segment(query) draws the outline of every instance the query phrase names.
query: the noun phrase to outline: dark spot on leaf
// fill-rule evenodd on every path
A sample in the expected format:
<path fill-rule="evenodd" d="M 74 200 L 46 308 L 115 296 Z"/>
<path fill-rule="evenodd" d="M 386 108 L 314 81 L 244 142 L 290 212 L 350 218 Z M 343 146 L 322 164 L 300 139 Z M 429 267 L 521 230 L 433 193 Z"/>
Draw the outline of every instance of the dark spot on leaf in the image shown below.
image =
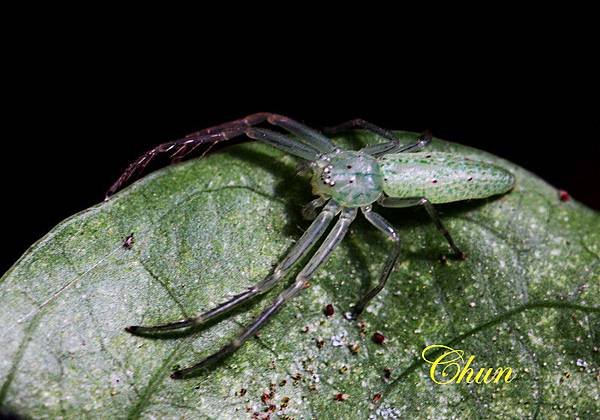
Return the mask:
<path fill-rule="evenodd" d="M 349 395 L 344 393 L 337 393 L 336 395 L 335 393 L 334 399 L 337 401 L 344 401 L 348 399 Z"/>
<path fill-rule="evenodd" d="M 126 249 L 131 249 L 135 241 L 134 238 L 134 233 L 132 233 L 126 237 L 123 241 L 122 246 Z"/>
<path fill-rule="evenodd" d="M 378 332 L 375 332 L 372 337 L 373 342 L 374 342 L 377 344 L 383 344 L 385 340 L 385 336 L 382 334 Z"/>
<path fill-rule="evenodd" d="M 357 354 L 360 350 L 360 345 L 356 342 L 353 343 L 348 345 L 348 347 L 353 354 Z"/>
<path fill-rule="evenodd" d="M 264 404 L 268 404 L 272 397 L 272 392 L 263 392 L 263 393 L 261 396 L 261 400 Z"/>

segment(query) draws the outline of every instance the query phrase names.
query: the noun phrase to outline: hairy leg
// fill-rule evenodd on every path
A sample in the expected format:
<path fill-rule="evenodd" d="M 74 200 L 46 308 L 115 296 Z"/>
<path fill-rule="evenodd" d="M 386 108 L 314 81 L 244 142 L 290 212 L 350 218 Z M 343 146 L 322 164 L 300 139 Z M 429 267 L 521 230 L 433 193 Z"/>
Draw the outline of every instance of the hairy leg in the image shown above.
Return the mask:
<path fill-rule="evenodd" d="M 304 149 L 314 150 L 319 154 L 332 151 L 335 147 L 329 139 L 318 132 L 304 125 L 289 118 L 276 114 L 263 112 L 252 114 L 246 117 L 198 131 L 190 134 L 181 139 L 163 143 L 149 150 L 130 164 L 108 190 L 106 194 L 106 200 L 124 186 L 134 177 L 143 171 L 146 166 L 159 155 L 168 155 L 171 159 L 180 160 L 200 146 L 207 146 L 205 153 L 217 144 L 224 141 L 230 140 L 243 134 L 250 128 L 265 122 L 278 126 L 298 136 L 298 139 L 286 138 L 285 146 L 279 141 L 271 139 L 269 143 L 289 153 L 286 147 L 290 147 L 290 141 L 296 145 L 291 149 L 300 153 L 300 146 Z M 254 132 L 259 137 L 265 133 Z"/>

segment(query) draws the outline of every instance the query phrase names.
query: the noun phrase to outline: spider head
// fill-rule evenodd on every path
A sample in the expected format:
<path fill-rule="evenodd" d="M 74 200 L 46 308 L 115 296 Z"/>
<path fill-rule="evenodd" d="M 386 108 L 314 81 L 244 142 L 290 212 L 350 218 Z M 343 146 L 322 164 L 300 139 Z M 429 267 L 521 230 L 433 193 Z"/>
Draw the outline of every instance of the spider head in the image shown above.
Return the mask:
<path fill-rule="evenodd" d="M 314 172 L 312 180 L 313 192 L 318 195 L 330 197 L 345 207 L 358 207 L 370 204 L 378 199 L 383 190 L 383 178 L 380 167 L 376 159 L 369 155 L 361 152 L 337 150 L 321 156 L 319 160 L 314 162 Z"/>

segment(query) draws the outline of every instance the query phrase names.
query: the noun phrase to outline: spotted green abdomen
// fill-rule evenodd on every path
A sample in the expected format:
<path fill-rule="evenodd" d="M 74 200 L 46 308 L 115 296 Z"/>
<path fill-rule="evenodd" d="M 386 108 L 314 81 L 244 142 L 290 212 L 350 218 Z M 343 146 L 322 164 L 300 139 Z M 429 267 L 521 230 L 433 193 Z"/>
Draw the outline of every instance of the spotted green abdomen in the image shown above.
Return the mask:
<path fill-rule="evenodd" d="M 494 195 L 504 193 L 512 188 L 515 180 L 513 175 L 501 167 L 488 163 L 467 158 L 463 156 L 450 153 L 434 152 L 421 152 L 417 153 L 403 153 L 386 155 L 379 160 L 384 178 L 384 191 L 388 196 L 402 198 L 425 197 L 433 203 L 444 203 L 463 200 L 484 198 Z"/>

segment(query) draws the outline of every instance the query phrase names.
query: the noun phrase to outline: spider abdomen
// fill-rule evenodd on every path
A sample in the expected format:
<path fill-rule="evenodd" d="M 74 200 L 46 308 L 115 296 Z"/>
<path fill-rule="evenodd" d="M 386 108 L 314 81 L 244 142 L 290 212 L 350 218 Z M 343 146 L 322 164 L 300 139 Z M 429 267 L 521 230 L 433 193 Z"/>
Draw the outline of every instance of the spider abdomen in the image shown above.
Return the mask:
<path fill-rule="evenodd" d="M 506 192 L 514 186 L 515 178 L 511 173 L 501 167 L 482 161 L 473 160 L 463 156 L 450 153 L 434 152 L 419 152 L 417 153 L 401 153 L 387 155 L 379 160 L 384 179 L 384 191 L 388 196 L 402 198 L 425 197 L 432 203 L 444 203 L 470 199 L 479 199 Z"/>

